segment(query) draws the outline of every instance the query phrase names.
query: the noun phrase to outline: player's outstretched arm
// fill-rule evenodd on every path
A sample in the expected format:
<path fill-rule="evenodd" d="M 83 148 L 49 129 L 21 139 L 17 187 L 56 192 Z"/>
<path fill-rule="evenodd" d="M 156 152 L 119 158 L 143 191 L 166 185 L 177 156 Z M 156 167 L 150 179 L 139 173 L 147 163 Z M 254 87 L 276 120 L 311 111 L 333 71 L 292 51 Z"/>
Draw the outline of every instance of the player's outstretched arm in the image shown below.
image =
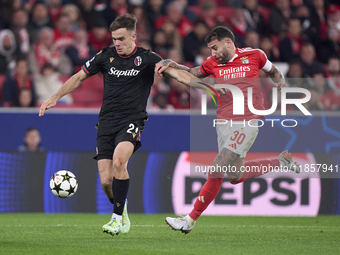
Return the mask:
<path fill-rule="evenodd" d="M 170 77 L 175 79 L 180 82 L 188 86 L 205 89 L 211 92 L 212 93 L 214 93 L 210 88 L 215 86 L 204 82 L 203 81 L 192 74 L 188 72 L 183 70 L 179 70 L 171 67 L 168 67 L 164 72 L 164 74 Z M 221 92 L 224 93 L 224 91 Z"/>
<path fill-rule="evenodd" d="M 52 97 L 44 101 L 40 107 L 39 116 L 43 116 L 46 110 L 55 106 L 58 100 L 64 96 L 68 94 L 74 90 L 80 85 L 82 81 L 89 77 L 87 75 L 83 70 L 81 70 L 68 79 Z"/>
<path fill-rule="evenodd" d="M 287 83 L 286 83 L 283 75 L 281 71 L 273 64 L 271 70 L 269 71 L 268 72 L 262 69 L 273 81 L 280 91 L 282 87 L 288 87 Z"/>
<path fill-rule="evenodd" d="M 189 67 L 182 65 L 179 64 L 175 62 L 170 59 L 166 59 L 161 61 L 155 65 L 155 71 L 154 71 L 157 76 L 163 77 L 163 74 L 165 70 L 169 67 L 171 67 L 175 69 L 182 70 L 186 71 L 192 74 L 196 77 L 201 78 L 207 77 L 207 75 L 205 75 L 201 72 L 200 67 L 189 68 Z"/>

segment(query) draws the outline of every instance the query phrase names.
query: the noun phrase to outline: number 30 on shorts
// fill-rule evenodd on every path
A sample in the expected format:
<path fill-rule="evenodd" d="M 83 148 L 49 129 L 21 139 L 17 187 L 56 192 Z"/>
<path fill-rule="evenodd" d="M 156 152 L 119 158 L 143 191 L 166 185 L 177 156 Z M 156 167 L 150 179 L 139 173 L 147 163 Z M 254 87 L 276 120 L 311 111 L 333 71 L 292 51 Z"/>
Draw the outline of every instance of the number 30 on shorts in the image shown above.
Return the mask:
<path fill-rule="evenodd" d="M 240 145 L 241 144 L 242 144 L 246 136 L 244 133 L 240 133 L 239 131 L 234 131 L 233 136 L 229 139 L 232 141 L 236 141 L 236 143 Z"/>

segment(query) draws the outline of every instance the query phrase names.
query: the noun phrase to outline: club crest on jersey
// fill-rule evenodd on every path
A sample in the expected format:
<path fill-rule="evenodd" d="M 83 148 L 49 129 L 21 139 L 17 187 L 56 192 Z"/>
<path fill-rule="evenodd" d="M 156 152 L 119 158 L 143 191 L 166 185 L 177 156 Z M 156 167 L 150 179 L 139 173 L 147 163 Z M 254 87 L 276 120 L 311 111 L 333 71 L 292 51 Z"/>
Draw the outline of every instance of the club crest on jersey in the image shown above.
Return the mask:
<path fill-rule="evenodd" d="M 137 56 L 134 61 L 134 63 L 136 66 L 140 66 L 142 62 L 142 58 L 139 56 Z"/>
<path fill-rule="evenodd" d="M 248 56 L 244 56 L 246 57 L 242 57 L 240 58 L 243 64 L 249 64 L 249 61 Z"/>

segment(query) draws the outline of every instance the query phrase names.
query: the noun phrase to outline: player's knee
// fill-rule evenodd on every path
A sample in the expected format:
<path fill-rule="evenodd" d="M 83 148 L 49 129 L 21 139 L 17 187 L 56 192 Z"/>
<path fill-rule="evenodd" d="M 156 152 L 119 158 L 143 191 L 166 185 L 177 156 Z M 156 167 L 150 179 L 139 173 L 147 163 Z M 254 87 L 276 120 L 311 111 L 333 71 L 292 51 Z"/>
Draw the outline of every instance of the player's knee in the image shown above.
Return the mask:
<path fill-rule="evenodd" d="M 124 163 L 122 158 L 121 157 L 117 157 L 113 162 L 113 165 L 115 172 L 119 172 L 123 171 L 125 167 L 125 163 Z"/>
<path fill-rule="evenodd" d="M 101 185 L 104 190 L 111 189 L 112 189 L 112 180 L 111 180 L 107 178 L 102 178 L 101 181 Z"/>

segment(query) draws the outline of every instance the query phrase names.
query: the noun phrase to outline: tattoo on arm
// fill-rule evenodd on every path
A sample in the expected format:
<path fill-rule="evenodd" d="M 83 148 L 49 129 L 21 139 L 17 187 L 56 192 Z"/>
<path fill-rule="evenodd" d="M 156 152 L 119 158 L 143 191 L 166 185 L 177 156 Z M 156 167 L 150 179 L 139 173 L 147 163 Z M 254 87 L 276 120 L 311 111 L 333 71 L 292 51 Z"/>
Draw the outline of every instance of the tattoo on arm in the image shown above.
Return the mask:
<path fill-rule="evenodd" d="M 273 65 L 273 66 L 269 72 L 266 72 L 267 75 L 276 83 L 281 82 L 285 82 L 284 77 L 282 73 L 277 67 Z"/>
<path fill-rule="evenodd" d="M 162 60 L 160 63 L 164 66 L 168 66 L 171 67 L 175 69 L 184 70 L 189 72 L 189 68 L 183 65 L 181 65 L 177 63 L 170 59 L 164 59 L 166 60 Z"/>
<path fill-rule="evenodd" d="M 179 70 L 183 70 L 188 72 L 199 78 L 203 78 L 208 76 L 206 75 L 201 72 L 199 65 L 198 67 L 190 68 L 186 66 L 182 65 L 179 64 L 175 62 L 170 59 L 166 59 L 162 61 L 163 66 L 168 66 Z"/>
<path fill-rule="evenodd" d="M 189 68 L 183 65 L 181 65 L 173 61 L 172 61 L 169 66 L 176 69 L 187 71 L 189 72 Z"/>
<path fill-rule="evenodd" d="M 168 66 L 172 61 L 173 60 L 167 59 L 166 59 L 162 61 L 163 66 Z"/>
<path fill-rule="evenodd" d="M 189 69 L 189 72 L 195 76 L 199 78 L 203 78 L 208 76 L 204 74 L 201 72 L 199 65 L 198 67 L 196 67 Z"/>

